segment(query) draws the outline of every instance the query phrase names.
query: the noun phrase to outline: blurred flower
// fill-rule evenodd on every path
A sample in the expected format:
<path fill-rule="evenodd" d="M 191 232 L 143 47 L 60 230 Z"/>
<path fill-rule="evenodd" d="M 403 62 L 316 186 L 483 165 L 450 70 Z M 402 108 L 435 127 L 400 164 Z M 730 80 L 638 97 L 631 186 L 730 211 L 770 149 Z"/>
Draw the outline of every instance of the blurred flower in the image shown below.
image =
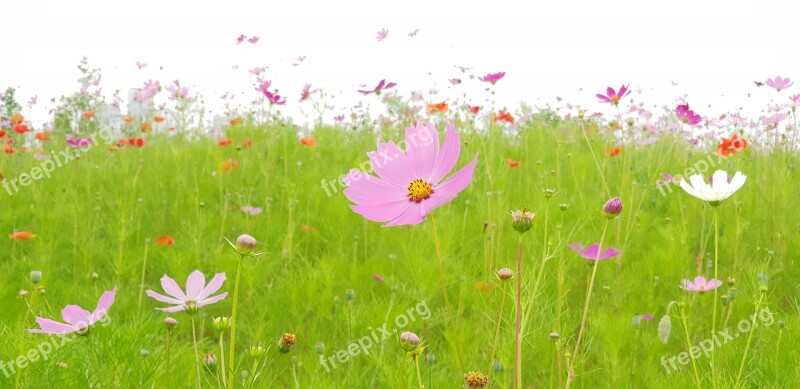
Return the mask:
<path fill-rule="evenodd" d="M 506 162 L 509 168 L 519 168 L 521 164 L 522 163 L 518 160 L 515 160 L 508 158 L 507 157 Z"/>
<path fill-rule="evenodd" d="M 296 336 L 291 333 L 284 333 L 281 337 L 278 342 L 278 346 L 281 353 L 287 353 L 295 346 L 296 342 Z"/>
<path fill-rule="evenodd" d="M 17 133 L 20 134 L 24 134 L 28 132 L 29 132 L 29 128 L 25 123 L 21 123 L 13 126 L 12 130 Z"/>
<path fill-rule="evenodd" d="M 448 104 L 445 102 L 440 102 L 442 103 L 428 104 L 427 105 L 428 112 L 432 114 L 437 113 L 446 113 L 448 109 Z"/>
<path fill-rule="evenodd" d="M 157 123 L 161 123 L 165 121 L 165 117 L 161 116 L 154 116 L 153 119 L 153 121 Z"/>
<path fill-rule="evenodd" d="M 713 206 L 717 206 L 741 188 L 746 181 L 746 176 L 737 171 L 729 182 L 728 177 L 728 173 L 722 170 L 718 170 L 712 175 L 713 184 L 706 183 L 702 175 L 698 174 L 691 176 L 689 180 L 681 180 L 680 185 L 687 193 L 697 198 L 707 202 Z"/>
<path fill-rule="evenodd" d="M 14 240 L 28 240 L 37 237 L 37 235 L 32 233 L 33 232 L 25 231 L 21 231 L 19 232 L 15 232 L 9 235 L 9 239 Z"/>
<path fill-rule="evenodd" d="M 377 41 L 380 42 L 385 39 L 388 35 L 388 30 L 384 28 L 380 30 L 379 30 L 376 37 Z"/>
<path fill-rule="evenodd" d="M 356 204 L 351 206 L 353 211 L 372 221 L 379 222 L 388 222 L 385 226 L 411 225 L 421 223 L 427 214 L 452 200 L 472 182 L 477 156 L 465 167 L 444 181 L 444 177 L 454 168 L 460 153 L 460 138 L 454 126 L 448 122 L 444 144 L 440 149 L 438 135 L 435 127 L 432 123 L 425 125 L 419 122 L 406 128 L 407 151 L 402 150 L 393 142 L 377 144 L 377 151 L 368 152 L 372 167 L 378 176 L 367 175 L 368 179 L 356 179 L 366 174 L 358 170 L 351 170 L 346 182 L 348 186 L 344 191 L 345 196 Z M 387 154 L 396 157 L 388 162 L 381 163 L 380 156 Z M 430 138 L 429 142 L 419 141 Z"/>
<path fill-rule="evenodd" d="M 502 79 L 505 75 L 505 72 L 499 72 L 497 73 L 491 73 L 479 78 L 480 81 L 487 82 L 491 83 L 493 85 L 498 81 Z"/>
<path fill-rule="evenodd" d="M 620 252 L 612 247 L 608 247 L 606 250 L 598 255 L 600 246 L 596 243 L 589 246 L 585 248 L 581 243 L 574 243 L 567 245 L 567 247 L 585 259 L 590 261 L 601 260 L 605 260 L 616 256 L 620 254 Z"/>
<path fill-rule="evenodd" d="M 241 211 L 251 216 L 255 216 L 261 214 L 263 210 L 262 208 L 259 208 L 248 205 L 249 206 L 245 206 L 241 207 Z"/>
<path fill-rule="evenodd" d="M 488 384 L 488 378 L 480 373 L 476 372 L 469 372 L 464 374 L 464 385 L 465 389 L 484 389 Z"/>
<path fill-rule="evenodd" d="M 173 246 L 175 243 L 175 239 L 172 237 L 168 235 L 161 235 L 155 239 L 156 244 L 161 245 L 159 246 L 169 247 Z"/>
<path fill-rule="evenodd" d="M 688 124 L 693 126 L 698 124 L 701 120 L 701 117 L 694 112 L 695 111 L 690 110 L 688 104 L 682 104 L 677 106 L 676 111 L 676 115 L 684 124 Z"/>
<path fill-rule="evenodd" d="M 87 147 L 92 144 L 92 140 L 89 138 L 82 138 L 74 139 L 69 136 L 66 140 L 67 144 L 73 147 Z"/>
<path fill-rule="evenodd" d="M 310 96 L 311 90 L 310 92 L 311 84 L 305 84 L 302 90 L 300 99 L 299 101 L 301 102 L 307 100 Z"/>
<path fill-rule="evenodd" d="M 49 141 L 50 139 L 49 135 L 47 133 L 43 132 L 37 132 L 35 135 L 35 139 L 39 140 L 40 141 Z"/>
<path fill-rule="evenodd" d="M 473 106 L 467 105 L 469 112 L 473 114 L 473 115 L 476 114 L 480 111 L 481 107 L 479 106 Z"/>
<path fill-rule="evenodd" d="M 734 134 L 730 139 L 723 138 L 717 149 L 717 154 L 721 156 L 728 156 L 737 153 L 746 149 L 748 144 L 746 139 L 742 138 L 738 138 L 738 135 Z"/>
<path fill-rule="evenodd" d="M 257 36 L 253 36 L 246 40 L 250 43 L 253 44 L 254 44 L 258 42 L 260 38 Z"/>
<path fill-rule="evenodd" d="M 218 143 L 218 146 L 223 147 L 231 145 L 233 143 L 233 139 L 228 138 L 228 139 L 219 140 L 217 143 Z"/>
<path fill-rule="evenodd" d="M 20 114 L 13 114 L 9 120 L 9 124 L 10 124 L 13 126 L 23 123 L 24 119 L 24 116 Z"/>
<path fill-rule="evenodd" d="M 400 338 L 401 343 L 407 343 L 410 345 L 414 346 L 418 344 L 419 344 L 420 340 L 419 336 L 414 333 L 409 331 L 406 331 L 401 333 Z"/>
<path fill-rule="evenodd" d="M 374 93 L 374 94 L 379 95 L 383 90 L 392 88 L 396 86 L 397 84 L 392 82 L 388 83 L 385 82 L 385 78 L 379 82 L 379 84 L 372 90 L 358 90 L 358 92 L 363 94 L 366 95 Z"/>
<path fill-rule="evenodd" d="M 300 143 L 305 146 L 312 147 L 316 146 L 317 142 L 314 138 L 308 137 L 303 137 L 300 139 Z"/>
<path fill-rule="evenodd" d="M 621 148 L 616 146 L 606 150 L 606 154 L 611 157 L 617 156 L 621 154 Z"/>
<path fill-rule="evenodd" d="M 766 85 L 771 87 L 775 89 L 779 92 L 784 89 L 790 88 L 793 84 L 788 77 L 784 78 L 777 76 L 773 79 L 768 79 L 765 81 Z"/>
<path fill-rule="evenodd" d="M 505 110 L 500 110 L 493 120 L 496 124 L 499 121 L 504 121 L 510 124 L 514 124 L 515 120 L 514 119 L 509 112 L 503 111 Z"/>
<path fill-rule="evenodd" d="M 112 291 L 107 291 L 102 294 L 94 311 L 90 312 L 76 305 L 67 305 L 61 312 L 63 323 L 40 317 L 36 317 L 36 322 L 41 329 L 29 329 L 29 333 L 58 334 L 62 335 L 76 332 L 80 334 L 86 334 L 92 326 L 106 316 L 110 308 L 114 303 L 117 291 L 116 285 Z"/>
<path fill-rule="evenodd" d="M 623 85 L 619 89 L 619 91 L 615 91 L 612 87 L 608 87 L 605 95 L 601 94 L 596 95 L 600 100 L 601 102 L 610 103 L 614 105 L 618 105 L 620 100 L 630 94 L 630 91 L 627 86 Z"/>
<path fill-rule="evenodd" d="M 220 163 L 220 169 L 226 172 L 229 172 L 238 168 L 239 166 L 239 162 L 233 159 L 227 159 Z"/>
<path fill-rule="evenodd" d="M 87 111 L 83 113 L 83 117 L 88 120 L 93 118 L 95 114 L 94 111 Z"/>
<path fill-rule="evenodd" d="M 197 269 L 188 276 L 186 284 L 186 293 L 181 289 L 175 280 L 166 275 L 161 278 L 161 284 L 163 289 L 170 297 L 165 296 L 150 290 L 145 291 L 148 296 L 158 301 L 173 305 L 172 307 L 164 308 L 155 308 L 158 310 L 171 313 L 185 311 L 188 313 L 193 313 L 204 306 L 212 304 L 222 300 L 227 296 L 227 292 L 211 297 L 211 295 L 219 290 L 226 279 L 225 273 L 217 273 L 210 282 L 206 285 L 204 274 Z"/>
<path fill-rule="evenodd" d="M 723 282 L 720 280 L 714 279 L 707 281 L 703 276 L 698 276 L 692 281 L 685 279 L 682 281 L 681 288 L 687 291 L 692 291 L 703 292 L 715 289 L 722 286 Z"/>

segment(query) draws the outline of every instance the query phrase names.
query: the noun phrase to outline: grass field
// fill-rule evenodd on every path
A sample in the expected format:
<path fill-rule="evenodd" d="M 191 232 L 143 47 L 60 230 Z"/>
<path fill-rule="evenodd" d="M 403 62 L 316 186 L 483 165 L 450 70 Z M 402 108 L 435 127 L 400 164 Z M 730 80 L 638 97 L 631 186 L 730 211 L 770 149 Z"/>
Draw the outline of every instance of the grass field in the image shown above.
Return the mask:
<path fill-rule="evenodd" d="M 225 130 L 234 143 L 223 148 L 213 140 L 187 141 L 164 135 L 150 135 L 143 148 L 125 146 L 112 151 L 100 141 L 43 179 L 0 192 L 4 209 L 0 222 L 5 235 L 26 231 L 37 235 L 31 239 L 0 239 L 1 318 L 0 387 L 81 388 L 197 387 L 191 316 L 183 312 L 168 314 L 154 309 L 167 306 L 144 295 L 147 288 L 163 293 L 159 280 L 166 273 L 181 285 L 196 268 L 208 277 L 224 271 L 227 299 L 200 309 L 195 316 L 199 355 L 214 351 L 218 364 L 200 373 L 204 387 L 219 387 L 220 366 L 228 363 L 229 330 L 222 351 L 211 318 L 230 315 L 238 257 L 225 241 L 249 233 L 265 255 L 243 259 L 236 329 L 236 387 L 327 388 L 418 388 L 462 388 L 467 370 L 488 374 L 491 388 L 513 388 L 518 234 L 512 227 L 509 212 L 526 207 L 537 214 L 530 231 L 522 235 L 522 380 L 524 388 L 567 386 L 567 366 L 574 363 L 574 388 L 693 387 L 751 387 L 798 387 L 800 383 L 798 320 L 800 229 L 797 153 L 763 147 L 768 140 L 752 139 L 749 149 L 723 159 L 715 155 L 716 143 L 693 147 L 681 138 L 665 136 L 648 146 L 621 145 L 619 155 L 609 156 L 607 150 L 619 144 L 619 134 L 580 122 L 535 119 L 509 132 L 494 124 L 487 132 L 459 125 L 462 147 L 457 169 L 479 154 L 473 182 L 455 200 L 433 211 L 450 309 L 443 298 L 432 220 L 413 226 L 385 228 L 354 213 L 336 180 L 351 169 L 363 166 L 377 141 L 402 140 L 405 122 L 376 133 L 365 129 L 317 128 L 314 147 L 300 143 L 294 126 L 241 124 Z M 676 186 L 658 187 L 663 172 L 675 174 L 705 164 L 704 177 L 719 169 L 745 173 L 747 184 L 719 207 L 718 294 L 725 297 L 713 325 L 714 292 L 699 293 L 680 290 L 682 280 L 702 275 L 712 279 L 715 250 L 713 208 Z M 106 320 L 87 335 L 65 338 L 29 333 L 36 315 L 61 321 L 60 310 L 70 303 L 92 310 L 102 292 L 119 288 Z M 571 243 L 598 243 L 608 222 L 603 242 L 621 251 L 621 255 L 599 263 L 579 354 L 573 355 L 593 267 L 566 246 Z M 695 360 L 697 371 L 679 354 L 711 337 L 712 327 L 730 332 L 715 349 L 716 370 L 702 352 Z M 6 182 L 44 163 L 27 152 L 0 158 Z M 427 347 L 420 351 L 418 369 L 396 337 L 402 330 L 417 333 Z M 608 221 L 598 210 L 615 195 L 625 204 L 620 218 Z M 665 344 L 659 338 L 659 324 L 671 303 L 671 332 Z M 278 340 L 284 332 L 296 335 L 296 345 L 285 354 L 278 351 Z M 47 145 L 53 157 L 70 146 L 55 137 Z M 501 282 L 494 273 L 504 267 L 514 270 L 514 281 Z M 261 344 L 269 349 L 261 358 L 251 356 L 250 347 Z M 261 215 L 247 215 L 242 206 L 263 207 Z M 179 322 L 170 333 L 163 323 L 169 315 Z M 43 274 L 38 286 L 29 275 L 35 269 Z M 261 374 L 253 385 L 254 362 Z M 381 328 L 393 333 L 382 341 Z"/>

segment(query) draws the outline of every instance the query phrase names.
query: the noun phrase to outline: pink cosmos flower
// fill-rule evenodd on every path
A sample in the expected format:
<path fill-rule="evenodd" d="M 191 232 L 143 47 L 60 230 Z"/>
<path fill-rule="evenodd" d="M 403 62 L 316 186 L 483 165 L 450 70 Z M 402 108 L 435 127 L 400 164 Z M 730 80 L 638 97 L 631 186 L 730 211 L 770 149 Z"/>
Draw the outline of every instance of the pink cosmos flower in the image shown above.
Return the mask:
<path fill-rule="evenodd" d="M 406 140 L 407 148 L 405 152 L 393 142 L 377 144 L 377 151 L 367 153 L 373 170 L 377 173 L 377 177 L 353 169 L 344 181 L 348 186 L 344 191 L 345 196 L 356 204 L 351 206 L 353 211 L 372 221 L 379 222 L 389 222 L 383 226 L 414 225 L 422 222 L 427 214 L 439 207 L 451 201 L 470 184 L 477 161 L 477 154 L 470 163 L 444 181 L 443 178 L 454 168 L 460 153 L 460 138 L 454 126 L 448 122 L 444 143 L 440 149 L 438 136 L 435 126 L 431 123 L 426 126 L 419 122 L 406 128 Z"/>
<path fill-rule="evenodd" d="M 251 206 L 247 205 L 249 206 L 245 206 L 241 207 L 241 211 L 251 216 L 255 216 L 261 214 L 263 210 L 262 208 L 255 207 Z"/>
<path fill-rule="evenodd" d="M 136 60 L 135 64 L 139 70 L 147 66 L 147 65 L 148 64 L 137 61 Z"/>
<path fill-rule="evenodd" d="M 281 97 L 280 95 L 268 91 L 264 93 L 268 100 L 271 105 L 285 105 L 286 101 L 286 99 Z"/>
<path fill-rule="evenodd" d="M 27 103 L 28 107 L 30 107 L 37 104 L 38 99 L 38 95 L 35 95 L 29 99 Z"/>
<path fill-rule="evenodd" d="M 703 276 L 698 276 L 692 281 L 685 279 L 682 281 L 681 288 L 687 291 L 703 292 L 715 289 L 722 286 L 723 282 L 720 280 L 714 279 L 707 281 Z"/>
<path fill-rule="evenodd" d="M 796 95 L 790 96 L 789 98 L 792 102 L 792 107 L 797 108 L 799 105 L 800 107 L 800 94 L 798 94 Z M 0 99 L 1 101 L 1 97 Z"/>
<path fill-rule="evenodd" d="M 237 39 L 237 45 L 241 44 L 247 37 L 245 35 L 241 34 Z"/>
<path fill-rule="evenodd" d="M 205 279 L 205 275 L 198 270 L 196 270 L 188 276 L 185 293 L 178 285 L 175 280 L 166 275 L 161 278 L 161 283 L 162 287 L 171 297 L 164 296 L 151 290 L 146 291 L 148 296 L 158 301 L 174 305 L 174 306 L 166 308 L 155 308 L 158 310 L 172 313 L 182 311 L 187 311 L 187 313 L 191 313 L 204 306 L 212 304 L 222 300 L 227 296 L 227 292 L 211 297 L 211 295 L 219 290 L 226 278 L 224 273 L 217 273 L 210 282 L 206 286 Z"/>
<path fill-rule="evenodd" d="M 112 291 L 106 291 L 102 294 L 94 311 L 90 312 L 77 305 L 68 305 L 60 312 L 65 323 L 58 322 L 53 320 L 40 317 L 36 317 L 36 322 L 41 329 L 29 329 L 29 333 L 57 334 L 61 335 L 76 332 L 80 334 L 84 334 L 88 332 L 91 327 L 107 315 L 109 309 L 114 303 L 117 290 L 116 285 Z"/>
<path fill-rule="evenodd" d="M 358 92 L 363 94 L 366 95 L 374 93 L 374 94 L 379 95 L 383 90 L 392 88 L 392 87 L 396 86 L 396 83 L 391 82 L 387 84 L 384 79 L 379 82 L 379 84 L 372 90 L 358 90 Z"/>
<path fill-rule="evenodd" d="M 334 121 L 336 121 L 338 123 L 342 123 L 344 120 L 344 115 L 338 115 L 334 117 Z"/>
<path fill-rule="evenodd" d="M 765 81 L 766 85 L 776 89 L 779 93 L 782 89 L 786 89 L 792 86 L 793 84 L 789 78 L 784 78 L 777 76 L 773 79 L 768 79 Z"/>
<path fill-rule="evenodd" d="M 606 95 L 600 94 L 595 95 L 600 99 L 601 102 L 610 103 L 614 105 L 618 105 L 619 101 L 623 98 L 630 94 L 630 91 L 626 85 L 621 85 L 619 91 L 615 91 L 612 87 L 608 87 L 606 91 Z"/>
<path fill-rule="evenodd" d="M 258 42 L 260 38 L 258 36 L 254 36 L 246 40 L 250 43 L 253 44 L 254 44 Z"/>
<path fill-rule="evenodd" d="M 376 37 L 377 41 L 380 42 L 385 39 L 388 35 L 388 30 L 384 28 L 380 30 L 379 30 Z"/>
<path fill-rule="evenodd" d="M 92 144 L 92 142 L 90 138 L 80 139 L 82 138 L 74 139 L 70 137 L 65 141 L 71 146 L 74 147 L 84 147 L 88 146 Z"/>
<path fill-rule="evenodd" d="M 676 111 L 676 115 L 683 123 L 688 124 L 693 126 L 698 124 L 702 118 L 693 111 L 689 109 L 689 104 L 682 104 L 677 106 Z"/>
<path fill-rule="evenodd" d="M 305 84 L 302 90 L 301 95 L 300 102 L 307 100 L 310 96 L 311 91 L 310 88 L 311 88 L 311 84 Z"/>
<path fill-rule="evenodd" d="M 566 246 L 585 259 L 590 261 L 601 260 L 605 260 L 616 256 L 620 254 L 620 252 L 612 247 L 607 248 L 598 258 L 599 244 L 593 244 L 586 248 L 580 243 L 573 243 Z"/>
<path fill-rule="evenodd" d="M 373 274 L 372 276 L 375 281 L 381 283 L 385 282 L 384 281 L 383 277 L 377 274 Z"/>
<path fill-rule="evenodd" d="M 488 74 L 483 77 L 480 77 L 479 80 L 484 82 L 488 82 L 494 85 L 494 84 L 505 76 L 505 72 L 498 72 L 500 73 Z"/>
<path fill-rule="evenodd" d="M 448 80 L 451 85 L 456 85 L 461 84 L 462 80 L 458 78 L 452 78 Z"/>

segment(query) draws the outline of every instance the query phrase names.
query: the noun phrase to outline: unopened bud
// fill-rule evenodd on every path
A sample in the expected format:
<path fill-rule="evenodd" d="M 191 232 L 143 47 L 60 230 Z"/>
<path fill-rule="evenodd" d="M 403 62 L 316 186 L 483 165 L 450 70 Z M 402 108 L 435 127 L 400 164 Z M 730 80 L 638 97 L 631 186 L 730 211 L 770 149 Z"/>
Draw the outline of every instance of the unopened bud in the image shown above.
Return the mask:
<path fill-rule="evenodd" d="M 621 201 L 618 197 L 614 197 L 606 202 L 602 209 L 603 214 L 608 218 L 611 219 L 617 218 L 621 213 L 623 208 L 623 205 Z"/>
<path fill-rule="evenodd" d="M 281 337 L 278 342 L 279 349 L 281 353 L 288 353 L 295 346 L 296 342 L 296 335 L 289 333 L 284 333 Z"/>
<path fill-rule="evenodd" d="M 37 270 L 35 270 L 30 272 L 30 279 L 31 281 L 34 285 L 39 283 L 41 281 L 42 277 L 42 272 Z"/>
<path fill-rule="evenodd" d="M 218 331 L 224 331 L 230 328 L 232 323 L 231 324 L 231 320 L 227 317 L 218 317 L 213 319 L 212 324 L 214 328 Z"/>

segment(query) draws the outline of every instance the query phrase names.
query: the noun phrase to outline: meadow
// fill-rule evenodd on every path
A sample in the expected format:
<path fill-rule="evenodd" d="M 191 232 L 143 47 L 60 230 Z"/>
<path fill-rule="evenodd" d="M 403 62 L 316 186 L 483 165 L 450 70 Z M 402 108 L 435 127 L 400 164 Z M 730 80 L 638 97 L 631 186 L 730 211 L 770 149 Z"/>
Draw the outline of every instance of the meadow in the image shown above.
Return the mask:
<path fill-rule="evenodd" d="M 652 139 L 636 116 L 561 115 L 546 109 L 516 115 L 514 125 L 435 105 L 413 117 L 399 116 L 390 122 L 323 125 L 301 138 L 295 125 L 283 120 L 238 119 L 224 126 L 224 139 L 181 137 L 164 130 L 126 135 L 143 138 L 140 143 L 96 136 L 103 126 L 83 128 L 82 137 L 96 137 L 82 147 L 67 143 L 65 133 L 51 132 L 48 141 L 0 157 L 4 180 L 0 226 L 9 239 L 0 239 L 0 310 L 0 387 L 107 388 L 224 387 L 291 388 L 484 388 L 474 372 L 488 376 L 488 388 L 512 388 L 520 378 L 523 387 L 762 387 L 791 388 L 800 386 L 799 300 L 800 210 L 796 207 L 799 158 L 790 128 L 782 139 L 774 127 L 747 130 L 748 147 L 720 157 L 718 130 L 690 143 L 690 130 L 663 131 Z M 339 179 L 353 169 L 369 168 L 367 153 L 376 149 L 376 142 L 401 141 L 416 119 L 434 122 L 441 143 L 449 119 L 459 134 L 461 150 L 454 172 L 478 157 L 471 183 L 459 194 L 416 225 L 385 227 L 354 212 Z M 224 299 L 203 307 L 180 307 L 197 313 L 157 311 L 167 305 L 146 295 L 147 289 L 164 294 L 159 280 L 166 274 L 182 287 L 195 269 L 210 277 L 225 272 Z M 74 303 L 92 311 L 101 295 L 116 288 L 116 298 L 105 316 L 83 335 L 65 336 L 29 333 L 37 316 L 61 321 L 61 308 Z M 710 176 L 718 169 L 746 174 L 747 183 L 716 207 L 690 195 L 677 184 L 661 185 L 663 173 Z M 620 253 L 609 260 L 585 259 L 567 246 L 576 243 L 614 247 Z M 227 370 L 232 330 L 224 324 L 231 317 L 237 269 L 241 272 L 236 319 L 236 368 Z M 20 178 L 64 152 L 80 154 L 23 185 Z M 683 281 L 716 273 L 723 284 L 713 291 L 691 291 Z M 513 227 L 511 212 L 524 209 L 537 213 L 528 232 L 520 233 Z M 521 356 L 515 356 L 517 299 L 521 307 Z M 605 218 L 603 205 L 614 196 L 621 200 L 622 210 Z M 685 127 L 668 111 L 656 127 Z M 242 233 L 257 239 L 256 247 L 234 243 Z M 514 378 L 516 361 L 520 361 L 521 377 Z"/>

